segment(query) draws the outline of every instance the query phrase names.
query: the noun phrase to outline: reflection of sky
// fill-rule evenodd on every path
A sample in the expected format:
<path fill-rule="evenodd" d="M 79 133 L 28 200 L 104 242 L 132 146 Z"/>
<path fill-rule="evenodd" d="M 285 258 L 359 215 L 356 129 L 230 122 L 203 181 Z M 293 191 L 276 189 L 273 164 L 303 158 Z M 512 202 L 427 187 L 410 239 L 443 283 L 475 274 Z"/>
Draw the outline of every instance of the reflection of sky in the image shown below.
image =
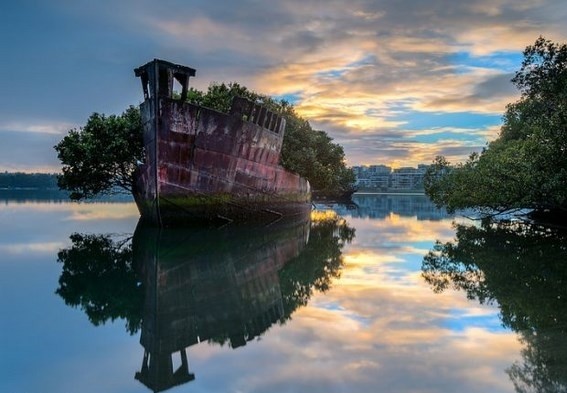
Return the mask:
<path fill-rule="evenodd" d="M 188 348 L 190 371 L 195 373 L 196 380 L 171 392 L 474 392 L 512 392 L 513 387 L 504 370 L 519 358 L 520 347 L 515 335 L 501 328 L 497 308 L 466 300 L 465 294 L 449 291 L 435 295 L 420 276 L 421 259 L 436 239 L 447 241 L 454 236 L 450 218 L 432 221 L 393 213 L 381 219 L 346 217 L 349 225 L 356 228 L 356 238 L 344 250 L 345 265 L 341 276 L 326 294 L 316 293 L 307 306 L 299 309 L 285 325 L 272 327 L 264 336 L 236 350 L 204 343 Z M 137 212 L 132 204 L 110 205 L 27 204 L 0 206 L 0 248 L 3 256 L 0 262 L 0 301 L 3 313 L 0 323 L 0 391 L 45 392 L 148 392 L 133 376 L 141 365 L 143 349 L 139 343 L 139 334 L 129 337 L 121 320 L 96 328 L 81 311 L 67 307 L 55 293 L 62 267 L 56 261 L 56 250 L 69 244 L 69 235 L 74 232 L 101 233 L 132 233 L 137 221 Z"/>
<path fill-rule="evenodd" d="M 55 293 L 62 267 L 56 262 L 58 249 L 69 245 L 69 235 L 74 232 L 132 232 L 139 216 L 133 204 L 64 204 L 60 203 L 8 204 L 2 203 L 0 208 L 0 305 L 2 312 L 0 319 L 0 392 L 36 392 L 113 391 L 132 392 L 140 390 L 124 379 L 123 372 L 113 362 L 125 362 L 133 367 L 137 366 L 137 338 L 126 335 L 122 323 L 95 329 L 82 312 L 69 308 Z"/>

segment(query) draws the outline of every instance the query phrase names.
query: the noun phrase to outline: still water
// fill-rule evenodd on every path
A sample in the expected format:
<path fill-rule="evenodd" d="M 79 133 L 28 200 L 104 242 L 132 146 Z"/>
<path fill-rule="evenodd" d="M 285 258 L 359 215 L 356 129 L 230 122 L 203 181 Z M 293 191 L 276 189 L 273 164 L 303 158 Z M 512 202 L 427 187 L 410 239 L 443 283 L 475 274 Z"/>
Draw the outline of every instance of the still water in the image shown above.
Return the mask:
<path fill-rule="evenodd" d="M 311 216 L 263 227 L 226 226 L 218 229 L 160 230 L 139 224 L 137 210 L 132 203 L 78 203 L 4 200 L 0 206 L 0 392 L 305 392 L 464 392 L 565 391 L 567 384 L 566 295 L 565 239 L 562 234 L 515 225 L 485 226 L 437 210 L 423 195 L 355 195 L 353 205 L 318 206 Z"/>

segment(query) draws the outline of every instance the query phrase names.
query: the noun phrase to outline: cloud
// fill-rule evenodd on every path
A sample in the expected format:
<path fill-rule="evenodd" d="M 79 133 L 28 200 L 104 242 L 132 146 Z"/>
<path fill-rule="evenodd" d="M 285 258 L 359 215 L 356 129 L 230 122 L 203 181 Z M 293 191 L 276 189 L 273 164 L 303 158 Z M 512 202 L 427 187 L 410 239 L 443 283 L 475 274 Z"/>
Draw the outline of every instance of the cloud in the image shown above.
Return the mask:
<path fill-rule="evenodd" d="M 288 0 L 284 2 L 260 2 L 248 0 L 237 3 L 196 1 L 191 4 L 177 0 L 166 4 L 129 0 L 115 4 L 104 2 L 90 4 L 55 1 L 31 11 L 23 6 L 11 6 L 2 18 L 1 42 L 6 45 L 6 60 L 0 67 L 4 79 L 0 110 L 4 124 L 17 124 L 22 130 L 47 132 L 51 129 L 33 128 L 45 119 L 70 124 L 81 123 L 91 112 L 118 113 L 141 99 L 139 84 L 132 75 L 133 68 L 155 57 L 165 58 L 198 68 L 194 86 L 205 89 L 212 81 L 237 81 L 257 91 L 272 95 L 295 94 L 299 113 L 335 138 L 351 135 L 351 142 L 345 149 L 350 163 L 362 163 L 371 158 L 377 146 L 365 146 L 362 136 L 371 135 L 380 138 L 395 132 L 399 134 L 416 129 L 411 119 L 402 119 L 409 112 L 444 114 L 474 113 L 488 117 L 501 114 L 508 103 L 516 100 L 517 94 L 509 80 L 511 73 L 518 68 L 522 50 L 541 34 L 557 41 L 565 41 L 567 10 L 561 0 L 480 0 L 457 2 L 448 0 L 380 2 L 363 0 L 318 2 L 313 0 Z M 401 150 L 412 147 L 399 143 L 380 150 L 375 160 L 390 162 L 401 158 L 416 157 L 415 148 L 405 155 Z M 465 157 L 471 144 L 460 139 L 452 141 L 453 156 Z M 433 148 L 422 141 L 415 141 L 423 145 L 423 151 L 442 151 L 448 147 Z M 386 136 L 383 145 L 399 142 Z M 31 27 L 22 33 L 20 27 L 24 24 Z"/>
<path fill-rule="evenodd" d="M 44 243 L 20 243 L 4 244 L 0 244 L 0 252 L 14 255 L 17 254 L 28 254 L 32 253 L 49 254 L 47 255 L 55 254 L 58 250 L 64 246 L 64 244 L 59 242 L 48 242 Z"/>
<path fill-rule="evenodd" d="M 48 172 L 52 173 L 60 171 L 60 164 L 58 160 L 53 146 L 58 143 L 61 138 L 61 134 L 54 132 L 59 129 L 48 125 L 39 127 L 49 132 L 37 132 L 37 125 L 32 125 L 24 130 L 20 127 L 18 131 L 4 131 L 0 130 L 0 136 L 2 143 L 0 158 L 0 171 L 13 171 L 24 170 L 30 172 Z"/>
<path fill-rule="evenodd" d="M 462 160 L 472 152 L 481 150 L 487 145 L 476 137 L 471 141 L 456 139 L 448 139 L 438 140 L 427 143 L 408 140 L 401 138 L 387 138 L 379 134 L 350 139 L 340 137 L 335 140 L 344 146 L 345 151 L 351 151 L 351 156 L 347 155 L 347 162 L 352 165 L 383 163 L 393 167 L 408 166 L 416 166 L 421 163 L 430 164 L 437 155 L 444 155 L 449 161 L 457 162 Z M 484 131 L 487 135 L 493 132 L 492 128 Z M 398 134 L 403 135 L 403 130 Z"/>
<path fill-rule="evenodd" d="M 62 135 L 66 133 L 69 129 L 76 128 L 76 126 L 70 123 L 61 122 L 61 123 L 48 122 L 0 122 L 0 132 L 27 132 L 43 134 L 47 134 Z"/>

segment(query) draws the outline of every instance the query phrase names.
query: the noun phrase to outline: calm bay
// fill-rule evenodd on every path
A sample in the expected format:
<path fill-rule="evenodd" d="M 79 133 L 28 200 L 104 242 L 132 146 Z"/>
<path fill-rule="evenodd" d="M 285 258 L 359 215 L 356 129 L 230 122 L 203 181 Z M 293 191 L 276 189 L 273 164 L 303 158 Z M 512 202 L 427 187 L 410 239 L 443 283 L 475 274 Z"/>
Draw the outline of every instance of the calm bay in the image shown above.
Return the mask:
<path fill-rule="evenodd" d="M 356 194 L 351 205 L 317 204 L 311 216 L 263 227 L 238 226 L 161 230 L 143 225 L 133 202 L 80 203 L 10 199 L 0 200 L 0 305 L 0 391 L 9 392 L 254 392 L 513 392 L 529 386 L 534 391 L 561 391 L 566 388 L 565 315 L 561 281 L 567 275 L 560 265 L 546 266 L 547 261 L 565 258 L 565 247 L 553 237 L 542 241 L 514 232 L 483 230 L 479 223 L 438 210 L 424 195 Z M 542 257 L 542 265 L 527 260 L 517 272 L 509 267 L 494 274 L 480 263 L 530 254 L 530 250 Z M 444 259 L 436 242 L 453 242 Z M 503 257 L 496 253 L 507 244 L 515 245 Z"/>

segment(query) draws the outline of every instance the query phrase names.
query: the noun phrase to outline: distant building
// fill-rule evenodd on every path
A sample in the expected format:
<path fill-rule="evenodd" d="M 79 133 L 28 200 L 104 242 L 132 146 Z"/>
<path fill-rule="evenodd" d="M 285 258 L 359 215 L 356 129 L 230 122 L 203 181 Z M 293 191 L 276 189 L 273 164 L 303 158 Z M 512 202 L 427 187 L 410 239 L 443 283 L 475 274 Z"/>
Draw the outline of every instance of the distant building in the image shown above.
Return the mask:
<path fill-rule="evenodd" d="M 358 166 L 353 168 L 354 171 L 357 178 L 356 183 L 359 189 L 365 189 L 388 190 L 390 182 L 391 167 L 383 165 L 372 165 L 370 166 Z"/>
<path fill-rule="evenodd" d="M 383 165 L 358 166 L 352 167 L 356 177 L 356 185 L 360 191 L 410 191 L 423 190 L 423 179 L 426 171 L 429 165 L 420 164 L 417 168 L 411 167 L 404 167 L 392 170 L 391 167 Z"/>

